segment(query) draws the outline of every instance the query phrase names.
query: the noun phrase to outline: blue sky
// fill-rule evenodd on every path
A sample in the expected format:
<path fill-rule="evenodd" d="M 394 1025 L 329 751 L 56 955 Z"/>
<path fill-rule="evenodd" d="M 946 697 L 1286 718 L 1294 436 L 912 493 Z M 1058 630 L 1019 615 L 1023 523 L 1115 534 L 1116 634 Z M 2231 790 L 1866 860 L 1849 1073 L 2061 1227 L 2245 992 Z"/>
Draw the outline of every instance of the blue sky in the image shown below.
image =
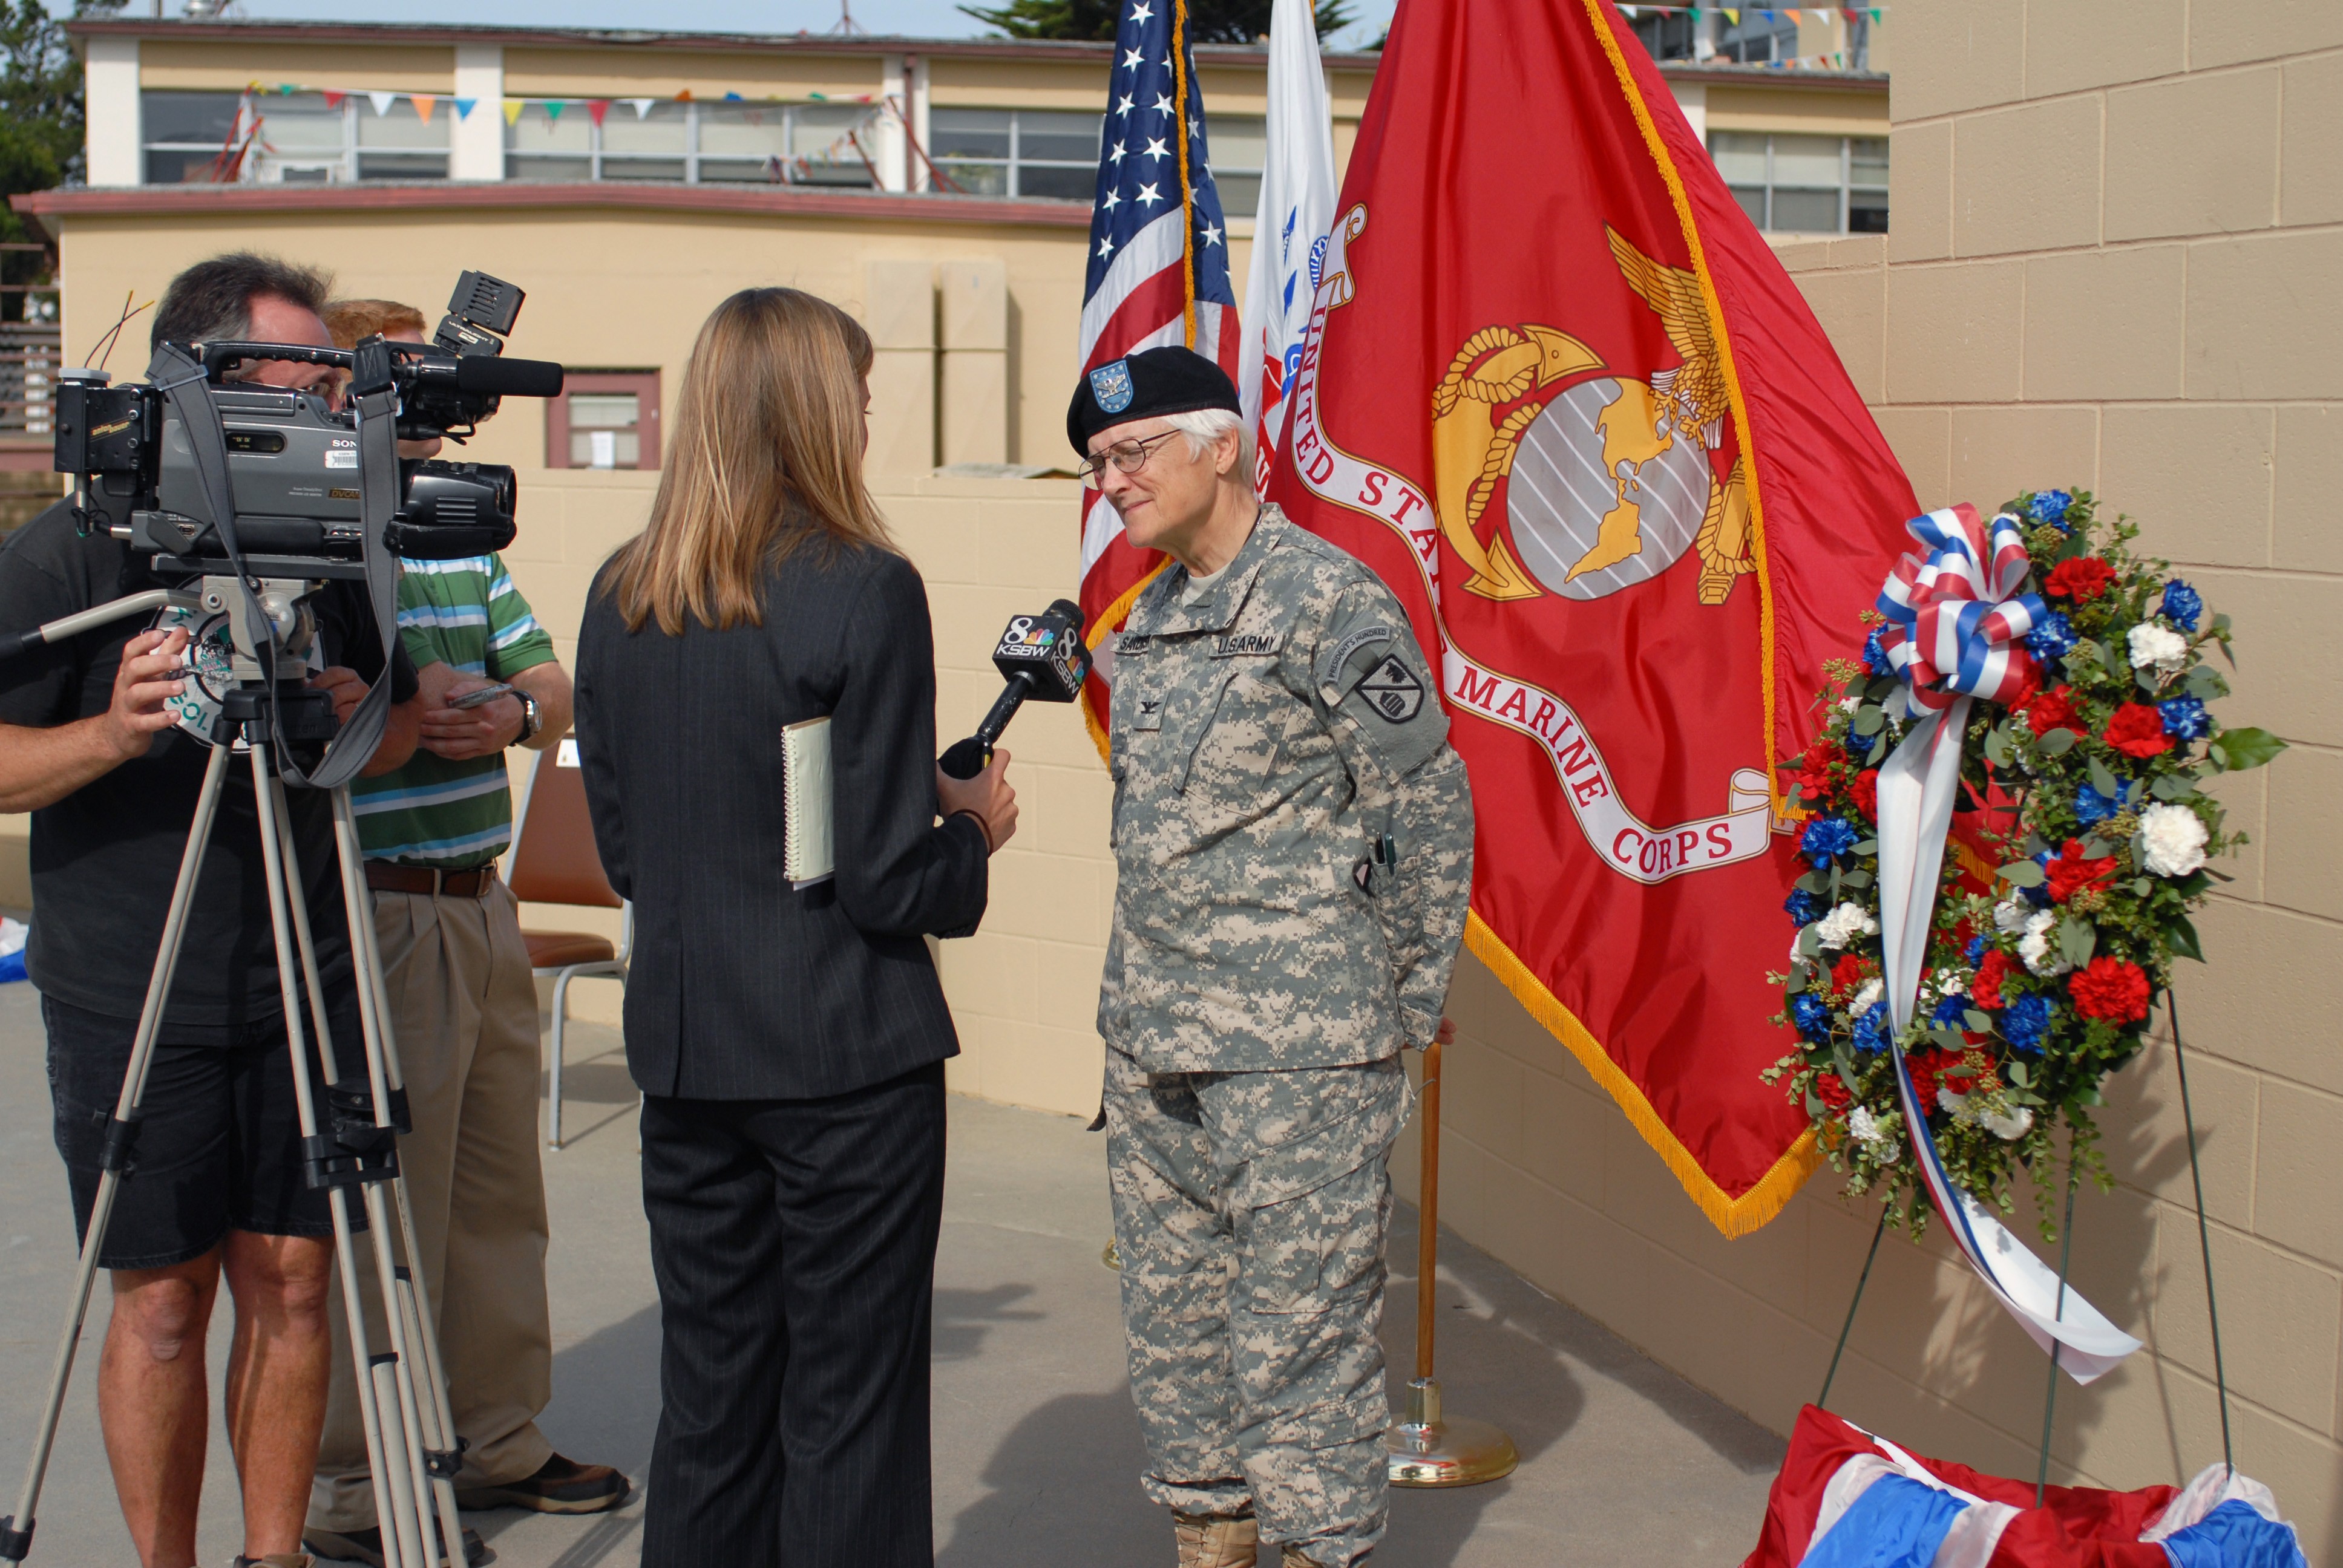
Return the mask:
<path fill-rule="evenodd" d="M 466 22 L 495 25 L 634 27 L 731 32 L 826 32 L 839 24 L 839 0 L 690 0 L 667 6 L 646 5 L 639 0 L 238 0 L 237 14 L 253 20 L 303 19 L 353 21 Z M 850 0 L 855 21 L 869 32 L 925 36 L 971 36 L 987 31 L 981 25 L 960 13 L 951 0 Z M 1354 7 L 1364 19 L 1335 41 L 1353 47 L 1372 41 L 1386 26 L 1396 0 L 1361 0 Z M 130 14 L 145 13 L 151 0 L 131 0 Z M 183 0 L 164 0 L 166 14 L 176 15 Z M 67 8 L 50 0 L 53 11 Z"/>

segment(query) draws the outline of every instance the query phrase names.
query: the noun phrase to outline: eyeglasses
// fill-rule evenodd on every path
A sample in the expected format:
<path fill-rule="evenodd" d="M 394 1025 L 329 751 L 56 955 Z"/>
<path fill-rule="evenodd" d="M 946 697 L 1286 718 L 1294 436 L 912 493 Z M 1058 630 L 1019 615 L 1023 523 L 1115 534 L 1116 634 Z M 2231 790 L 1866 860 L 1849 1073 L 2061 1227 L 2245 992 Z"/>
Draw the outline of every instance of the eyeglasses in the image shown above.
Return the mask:
<path fill-rule="evenodd" d="M 1109 462 L 1124 474 L 1135 474 L 1146 464 L 1154 447 L 1180 432 L 1175 429 L 1147 438 L 1120 442 L 1081 464 L 1077 473 L 1087 488 L 1101 489 L 1103 471 Z"/>

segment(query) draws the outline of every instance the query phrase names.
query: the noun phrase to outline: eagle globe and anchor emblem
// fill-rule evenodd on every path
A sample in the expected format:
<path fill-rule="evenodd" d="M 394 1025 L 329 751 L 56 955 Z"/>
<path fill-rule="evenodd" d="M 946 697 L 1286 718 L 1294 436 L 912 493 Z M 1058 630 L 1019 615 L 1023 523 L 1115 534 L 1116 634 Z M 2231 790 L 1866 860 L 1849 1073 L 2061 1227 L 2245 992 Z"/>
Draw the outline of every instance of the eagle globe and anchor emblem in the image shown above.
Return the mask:
<path fill-rule="evenodd" d="M 1462 589 L 1500 602 L 1554 595 L 1588 601 L 1656 578 L 1692 550 L 1698 556 L 1697 602 L 1720 606 L 1753 565 L 1744 458 L 1721 476 L 1713 467 L 1728 409 L 1726 383 L 1696 276 L 1654 261 L 1606 225 L 1611 251 L 1625 282 L 1660 317 L 1682 363 L 1642 378 L 1617 370 L 1569 334 L 1544 325 L 1483 327 L 1459 349 L 1433 394 L 1434 502 L 1442 533 L 1470 573 Z M 1502 526 L 1481 528 L 1499 480 L 1508 480 Z"/>

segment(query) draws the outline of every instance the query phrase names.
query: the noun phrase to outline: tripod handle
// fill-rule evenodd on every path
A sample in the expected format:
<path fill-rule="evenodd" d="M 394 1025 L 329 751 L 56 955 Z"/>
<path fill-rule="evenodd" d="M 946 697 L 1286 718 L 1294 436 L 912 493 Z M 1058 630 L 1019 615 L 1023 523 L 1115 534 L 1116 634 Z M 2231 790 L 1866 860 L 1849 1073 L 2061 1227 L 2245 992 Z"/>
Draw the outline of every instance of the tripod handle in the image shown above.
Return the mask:
<path fill-rule="evenodd" d="M 85 631 L 176 602 L 190 609 L 197 603 L 193 595 L 165 589 L 151 589 L 130 595 L 44 624 L 22 634 L 0 635 L 0 661 L 68 639 Z"/>

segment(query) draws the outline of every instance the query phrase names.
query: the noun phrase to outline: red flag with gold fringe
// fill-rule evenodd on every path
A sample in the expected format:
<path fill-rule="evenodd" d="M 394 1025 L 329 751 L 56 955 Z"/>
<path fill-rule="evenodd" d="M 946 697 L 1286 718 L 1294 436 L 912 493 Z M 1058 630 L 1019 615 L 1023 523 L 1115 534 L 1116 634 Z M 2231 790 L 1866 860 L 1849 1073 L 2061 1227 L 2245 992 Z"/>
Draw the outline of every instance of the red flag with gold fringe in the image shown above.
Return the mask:
<path fill-rule="evenodd" d="M 1815 1163 L 1805 1119 L 1758 1075 L 1794 1043 L 1766 1020 L 1780 1004 L 1765 974 L 1785 964 L 1794 930 L 1782 908 L 1797 867 L 1774 763 L 1802 749 L 1816 726 L 1805 705 L 1900 550 L 1913 491 L 1805 303 L 1720 177 L 1643 47 L 1606 0 L 1403 0 L 1387 45 L 1344 184 L 1271 493 L 1297 520 L 1360 555 L 1398 591 L 1442 677 L 1455 743 L 1471 768 L 1480 828 L 1469 944 L 1613 1095 L 1720 1231 L 1745 1234 L 1776 1213 Z"/>

